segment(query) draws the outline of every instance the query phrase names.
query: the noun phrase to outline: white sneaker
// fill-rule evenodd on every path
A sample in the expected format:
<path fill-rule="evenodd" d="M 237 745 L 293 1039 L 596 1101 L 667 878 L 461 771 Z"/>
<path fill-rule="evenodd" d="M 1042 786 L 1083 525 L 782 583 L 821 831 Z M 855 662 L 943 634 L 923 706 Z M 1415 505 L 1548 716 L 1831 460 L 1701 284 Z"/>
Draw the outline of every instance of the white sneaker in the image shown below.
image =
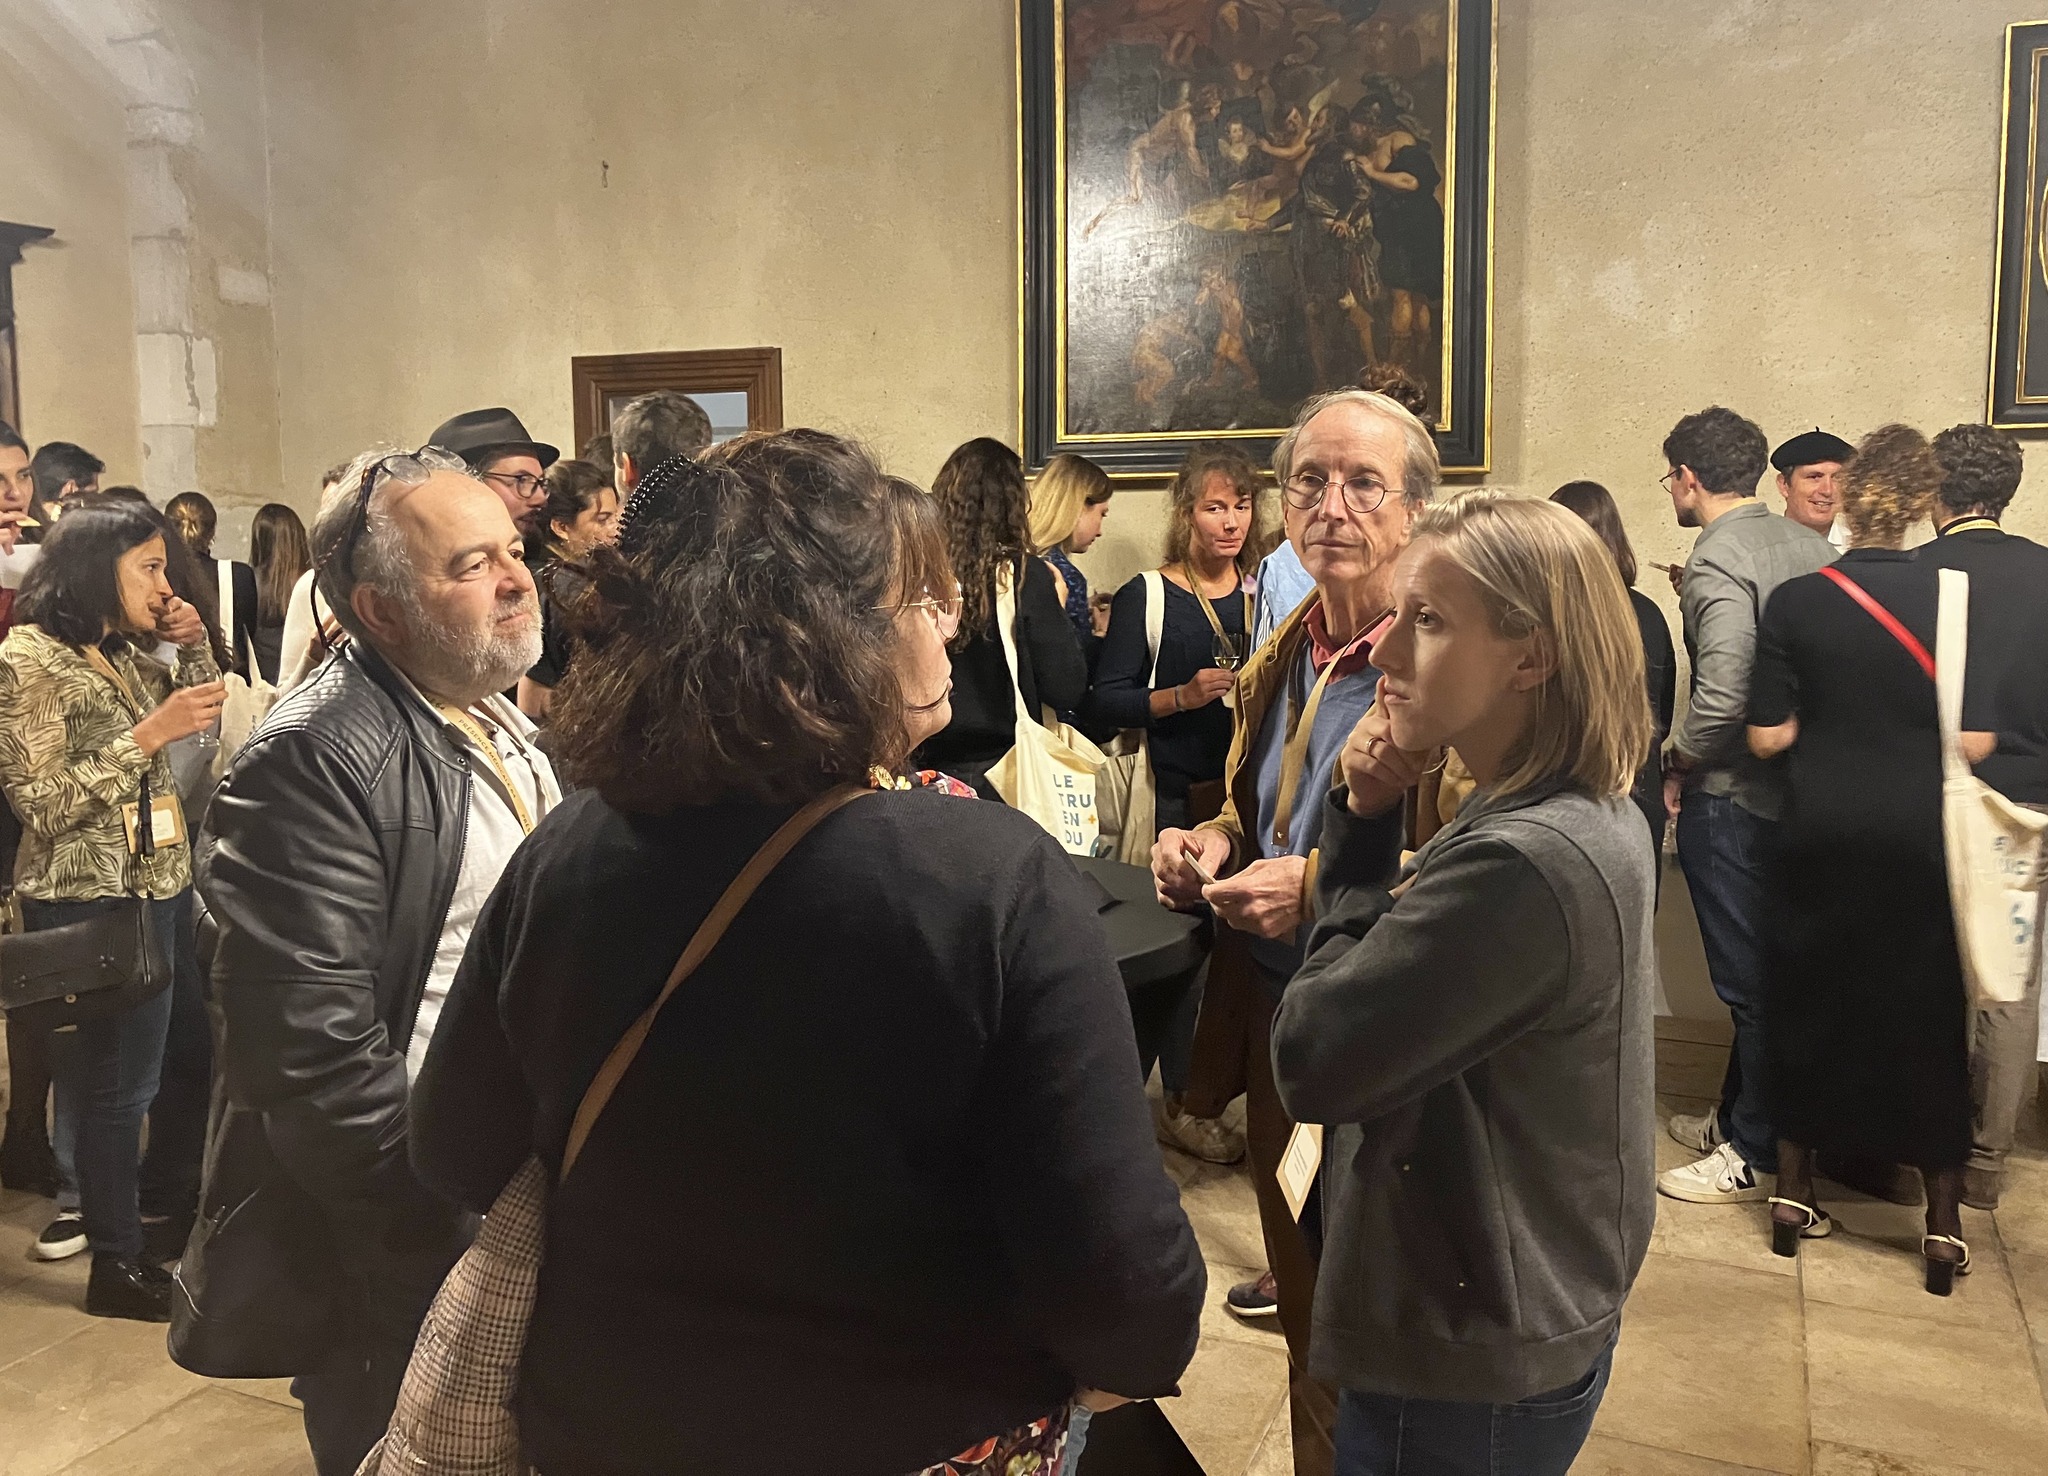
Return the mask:
<path fill-rule="evenodd" d="M 1710 1153 L 1726 1141 L 1719 1127 L 1717 1108 L 1700 1115 L 1675 1114 L 1668 1120 L 1667 1131 L 1674 1140 L 1696 1153 L 1704 1155 Z"/>
<path fill-rule="evenodd" d="M 1760 1201 L 1769 1197 L 1771 1187 L 1751 1168 L 1732 1144 L 1723 1143 L 1697 1162 L 1669 1170 L 1657 1176 L 1658 1192 L 1682 1201 L 1709 1204 Z"/>
<path fill-rule="evenodd" d="M 1231 1165 L 1242 1159 L 1246 1150 L 1243 1134 L 1233 1130 L 1218 1119 L 1204 1118 L 1185 1113 L 1176 1098 L 1154 1102 L 1155 1135 L 1162 1144 L 1179 1150 L 1205 1162 L 1218 1165 Z"/>
<path fill-rule="evenodd" d="M 33 1244 L 32 1253 L 38 1260 L 59 1261 L 76 1255 L 87 1249 L 88 1241 L 83 1225 L 82 1213 L 74 1210 L 61 1210 L 41 1233 Z"/>

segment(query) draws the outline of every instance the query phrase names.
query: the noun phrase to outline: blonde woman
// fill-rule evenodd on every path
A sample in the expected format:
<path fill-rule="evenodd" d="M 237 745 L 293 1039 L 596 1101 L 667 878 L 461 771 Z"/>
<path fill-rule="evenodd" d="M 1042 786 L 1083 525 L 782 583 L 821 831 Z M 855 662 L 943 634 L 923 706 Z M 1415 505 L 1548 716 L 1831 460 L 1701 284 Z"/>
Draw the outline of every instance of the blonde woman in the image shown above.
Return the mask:
<path fill-rule="evenodd" d="M 1097 464 L 1077 455 L 1063 454 L 1053 458 L 1031 485 L 1029 508 L 1029 537 L 1032 548 L 1050 568 L 1063 607 L 1086 651 L 1103 634 L 1091 609 L 1087 580 L 1069 556 L 1087 551 L 1101 535 L 1114 489 L 1109 477 Z"/>
<path fill-rule="evenodd" d="M 1336 1476 L 1430 1469 L 1564 1476 L 1586 1437 L 1606 1384 L 1623 1303 L 1648 1245 L 1654 1202 L 1652 860 L 1628 794 L 1650 730 L 1640 633 L 1612 558 L 1593 532 L 1563 506 L 1481 491 L 1421 512 L 1394 572 L 1394 622 L 1374 648 L 1381 700 L 1356 726 L 1340 758 L 1340 785 L 1324 799 L 1315 929 L 1272 1028 L 1273 1068 L 1281 1099 L 1296 1121 L 1324 1124 L 1324 1231 L 1309 1372 L 1339 1388 Z M 1402 799 L 1437 749 L 1459 753 L 1477 782 L 1476 797 L 1403 868 Z"/>

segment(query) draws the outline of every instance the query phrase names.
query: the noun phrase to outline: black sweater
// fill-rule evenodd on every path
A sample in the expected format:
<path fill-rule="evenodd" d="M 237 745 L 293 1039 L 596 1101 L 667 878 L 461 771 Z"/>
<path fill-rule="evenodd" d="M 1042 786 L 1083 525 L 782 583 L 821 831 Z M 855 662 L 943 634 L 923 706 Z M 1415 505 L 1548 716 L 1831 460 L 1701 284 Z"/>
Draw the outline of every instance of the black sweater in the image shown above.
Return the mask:
<path fill-rule="evenodd" d="M 919 748 L 917 762 L 975 784 L 989 798 L 984 773 L 1014 746 L 1017 714 L 1010 673 L 993 615 L 984 630 L 967 638 L 951 652 L 953 682 L 950 725 Z M 1025 558 L 1015 634 L 1019 657 L 1017 683 L 1033 716 L 1045 708 L 1067 713 L 1079 705 L 1089 685 L 1087 665 L 1073 627 L 1061 606 L 1050 570 L 1040 558 Z"/>
<path fill-rule="evenodd" d="M 766 881 L 700 970 L 672 997 L 550 1208 L 546 1257 L 521 1377 L 518 1417 L 531 1460 L 551 1476 L 806 1468 L 900 1476 L 1052 1411 L 1081 1385 L 1142 1397 L 1167 1394 L 1195 1348 L 1205 1277 L 1200 1253 L 1153 1141 L 1122 984 L 1088 891 L 1058 847 L 1027 817 L 998 806 L 921 791 L 864 797 L 819 825 Z M 412 1097 L 412 1154 L 425 1182 L 481 1211 L 530 1152 L 556 1170 L 575 1108 L 602 1058 L 655 994 L 713 900 L 788 811 L 740 805 L 632 818 L 585 791 L 558 807 L 514 858 L 479 920 Z"/>
<path fill-rule="evenodd" d="M 1995 725 L 1997 751 L 1974 768 L 1977 776 L 2017 803 L 2048 804 L 2048 547 L 1998 529 L 1979 527 L 1943 535 L 1916 550 L 1917 562 L 1968 572 L 1971 581 L 1970 624 L 1965 679 L 1965 702 Z"/>
<path fill-rule="evenodd" d="M 1113 598 L 1110 627 L 1099 656 L 1088 716 L 1109 729 L 1148 729 L 1150 757 L 1159 793 L 1177 798 L 1185 796 L 1191 784 L 1222 778 L 1233 734 L 1234 711 L 1220 699 L 1192 711 L 1153 718 L 1149 695 L 1184 684 L 1201 670 L 1216 667 L 1214 633 L 1195 594 L 1162 577 L 1166 597 L 1156 681 L 1146 632 L 1147 606 L 1145 581 L 1142 576 L 1129 580 Z M 1226 632 L 1241 636 L 1245 633 L 1245 598 L 1235 591 L 1211 603 Z"/>

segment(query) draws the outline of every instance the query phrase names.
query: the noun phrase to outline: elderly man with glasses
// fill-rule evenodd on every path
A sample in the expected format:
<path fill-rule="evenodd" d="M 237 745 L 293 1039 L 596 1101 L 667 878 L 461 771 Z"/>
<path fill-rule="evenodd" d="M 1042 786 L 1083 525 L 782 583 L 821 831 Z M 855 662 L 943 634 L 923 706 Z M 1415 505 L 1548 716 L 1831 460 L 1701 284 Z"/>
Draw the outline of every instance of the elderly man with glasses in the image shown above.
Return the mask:
<path fill-rule="evenodd" d="M 1221 816 L 1192 831 L 1169 829 L 1159 835 L 1151 861 L 1160 900 L 1181 909 L 1205 903 L 1247 942 L 1259 988 L 1243 1010 L 1242 1087 L 1247 1097 L 1247 1136 L 1275 1291 L 1248 1284 L 1232 1291 L 1232 1304 L 1245 1311 L 1266 1311 L 1275 1295 L 1288 1346 L 1296 1470 L 1305 1474 L 1331 1471 L 1334 1394 L 1306 1373 L 1316 1260 L 1274 1178 L 1293 1126 L 1279 1103 L 1270 1064 L 1270 1023 L 1287 982 L 1300 966 L 1311 913 L 1323 803 L 1342 746 L 1374 700 L 1378 677 L 1371 650 L 1392 612 L 1392 567 L 1439 478 L 1439 461 L 1430 431 L 1397 401 L 1379 393 L 1349 388 L 1310 400 L 1276 448 L 1273 465 L 1284 496 L 1286 534 L 1316 588 L 1240 673 L 1235 731 L 1225 773 L 1228 797 Z M 1212 996 L 1203 1009 L 1234 1016 L 1224 999 Z"/>
<path fill-rule="evenodd" d="M 200 1222 L 182 1265 L 171 1352 L 190 1369 L 219 1376 L 292 1374 L 320 1476 L 352 1472 L 387 1424 L 417 1328 L 470 1226 L 414 1179 L 407 1157 L 407 1099 L 477 913 L 512 853 L 561 795 L 531 724 L 501 694 L 539 655 L 539 604 L 507 502 L 457 456 L 431 446 L 416 453 L 361 455 L 326 499 L 311 534 L 320 594 L 351 640 L 277 707 L 238 755 L 212 803 L 199 855 L 199 890 L 219 932 L 212 979 L 222 1044 Z"/>

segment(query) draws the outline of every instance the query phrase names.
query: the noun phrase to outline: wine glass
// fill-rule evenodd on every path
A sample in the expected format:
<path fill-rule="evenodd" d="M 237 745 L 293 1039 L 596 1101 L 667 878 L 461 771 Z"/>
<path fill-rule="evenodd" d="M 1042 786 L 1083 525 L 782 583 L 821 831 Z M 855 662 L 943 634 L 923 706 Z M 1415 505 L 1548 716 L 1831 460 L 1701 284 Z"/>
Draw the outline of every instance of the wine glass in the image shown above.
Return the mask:
<path fill-rule="evenodd" d="M 1212 648 L 1215 666 L 1234 673 L 1241 668 L 1247 653 L 1247 637 L 1242 634 L 1235 634 L 1225 631 L 1218 631 L 1213 635 Z M 1235 685 L 1224 694 L 1222 699 L 1226 709 L 1235 709 Z"/>

